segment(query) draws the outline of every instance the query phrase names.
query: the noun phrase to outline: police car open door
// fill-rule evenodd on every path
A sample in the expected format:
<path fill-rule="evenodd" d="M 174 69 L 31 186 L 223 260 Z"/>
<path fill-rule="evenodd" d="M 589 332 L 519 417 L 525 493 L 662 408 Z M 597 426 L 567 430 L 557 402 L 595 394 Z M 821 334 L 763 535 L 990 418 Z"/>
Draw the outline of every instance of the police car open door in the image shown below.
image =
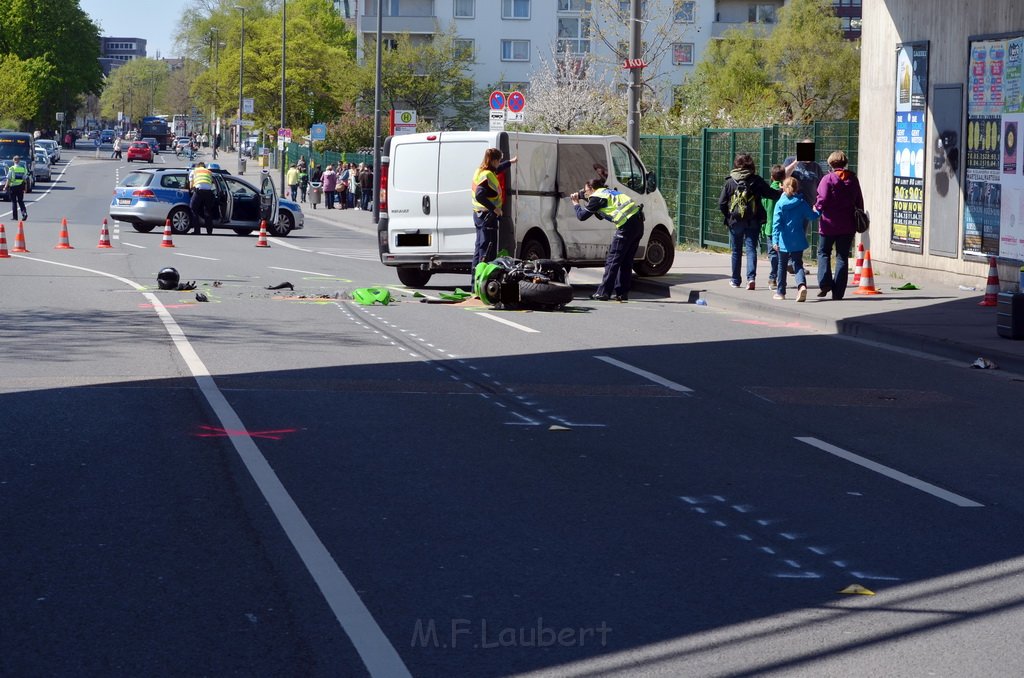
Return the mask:
<path fill-rule="evenodd" d="M 278 204 L 278 199 L 273 181 L 268 170 L 263 170 L 261 174 L 260 195 L 260 219 L 266 221 L 269 230 L 270 225 L 277 223 L 279 217 Z"/>

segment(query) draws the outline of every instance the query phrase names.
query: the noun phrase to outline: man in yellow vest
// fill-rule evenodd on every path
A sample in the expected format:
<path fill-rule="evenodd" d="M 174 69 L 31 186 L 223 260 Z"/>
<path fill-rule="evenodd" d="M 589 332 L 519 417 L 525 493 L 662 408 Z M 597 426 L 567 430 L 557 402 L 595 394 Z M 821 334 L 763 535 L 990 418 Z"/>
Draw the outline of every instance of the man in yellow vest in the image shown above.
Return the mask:
<path fill-rule="evenodd" d="M 24 201 L 24 194 L 26 183 L 28 180 L 28 171 L 20 161 L 20 156 L 13 156 L 13 164 L 9 169 L 6 178 L 6 182 L 10 199 L 12 206 L 12 221 L 17 219 L 19 206 L 21 211 L 23 220 L 27 220 L 27 212 Z"/>
<path fill-rule="evenodd" d="M 605 179 L 598 176 L 586 184 L 582 195 L 573 193 L 571 198 L 577 218 L 582 221 L 596 215 L 600 219 L 610 221 L 616 228 L 607 254 L 605 272 L 601 283 L 592 299 L 602 301 L 612 299 L 622 302 L 627 301 L 631 284 L 633 260 L 644 232 L 644 222 L 642 206 L 620 191 L 606 188 Z M 585 206 L 580 203 L 581 196 L 588 200 Z"/>
<path fill-rule="evenodd" d="M 205 226 L 207 234 L 212 234 L 212 221 L 216 211 L 216 203 L 213 173 L 207 169 L 204 162 L 198 162 L 189 174 L 189 182 L 192 192 L 190 204 L 193 222 L 193 234 L 200 234 L 200 225 Z"/>
<path fill-rule="evenodd" d="M 503 172 L 518 160 L 516 156 L 507 161 L 502 161 L 502 151 L 496 148 L 488 148 L 485 152 L 482 162 L 474 174 L 471 187 L 471 195 L 473 211 L 473 218 L 476 231 L 475 249 L 472 264 L 471 277 L 475 271 L 477 264 L 495 259 L 497 250 L 499 220 L 503 213 L 503 195 L 497 174 Z"/>

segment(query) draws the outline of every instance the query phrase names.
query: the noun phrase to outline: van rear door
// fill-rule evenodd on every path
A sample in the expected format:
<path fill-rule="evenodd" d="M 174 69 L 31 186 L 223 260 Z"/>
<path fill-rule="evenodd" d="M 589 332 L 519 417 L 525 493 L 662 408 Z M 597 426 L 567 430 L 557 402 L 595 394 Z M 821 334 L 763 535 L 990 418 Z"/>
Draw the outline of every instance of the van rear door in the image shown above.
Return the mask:
<path fill-rule="evenodd" d="M 471 188 L 473 176 L 490 144 L 487 138 L 447 140 L 440 147 L 437 199 L 438 233 L 438 251 L 443 254 L 468 253 L 471 257 L 475 247 L 476 230 L 473 220 Z"/>
<path fill-rule="evenodd" d="M 425 136 L 418 135 L 414 138 L 392 137 L 389 156 L 387 205 L 388 209 L 389 251 L 397 255 L 430 255 L 438 253 L 438 207 L 437 203 L 440 143 L 437 139 L 427 140 Z"/>

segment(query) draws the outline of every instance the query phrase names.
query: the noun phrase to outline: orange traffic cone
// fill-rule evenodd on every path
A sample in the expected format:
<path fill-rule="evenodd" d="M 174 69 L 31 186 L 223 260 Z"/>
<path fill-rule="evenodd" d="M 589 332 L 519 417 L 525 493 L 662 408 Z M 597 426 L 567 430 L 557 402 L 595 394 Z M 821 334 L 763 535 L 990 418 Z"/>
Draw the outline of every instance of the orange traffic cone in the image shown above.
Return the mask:
<path fill-rule="evenodd" d="M 992 255 L 989 259 L 989 270 L 988 274 L 985 294 L 982 301 L 977 304 L 980 306 L 998 306 L 998 296 L 1000 289 L 999 279 L 996 258 Z"/>
<path fill-rule="evenodd" d="M 0 258 L 10 258 L 10 255 L 8 251 L 7 246 L 6 234 L 4 225 L 0 222 Z"/>
<path fill-rule="evenodd" d="M 61 230 L 58 244 L 53 248 L 58 249 L 74 249 L 69 242 L 69 237 L 67 219 L 62 217 L 61 226 Z"/>
<path fill-rule="evenodd" d="M 19 221 L 17 233 L 15 237 L 15 243 L 14 248 L 10 251 L 17 253 L 28 253 L 25 238 L 23 221 Z"/>
<path fill-rule="evenodd" d="M 859 243 L 857 250 L 857 257 L 855 261 L 855 269 L 852 283 L 855 287 L 859 284 L 862 273 L 862 268 L 864 261 L 864 248 L 863 243 Z"/>
<path fill-rule="evenodd" d="M 99 242 L 96 248 L 112 248 L 112 246 L 108 230 L 107 219 L 103 218 Z"/>
<path fill-rule="evenodd" d="M 161 244 L 161 247 L 170 248 L 176 247 L 174 246 L 172 239 L 171 222 L 168 218 L 165 223 L 165 227 Z"/>
<path fill-rule="evenodd" d="M 859 286 L 854 292 L 854 294 L 863 295 L 873 295 L 882 294 L 874 286 L 872 266 L 871 265 L 870 250 L 866 250 L 864 262 L 862 269 L 862 274 L 859 282 Z"/>
<path fill-rule="evenodd" d="M 267 238 L 266 220 L 261 220 L 259 233 L 258 240 L 255 247 L 270 247 Z"/>

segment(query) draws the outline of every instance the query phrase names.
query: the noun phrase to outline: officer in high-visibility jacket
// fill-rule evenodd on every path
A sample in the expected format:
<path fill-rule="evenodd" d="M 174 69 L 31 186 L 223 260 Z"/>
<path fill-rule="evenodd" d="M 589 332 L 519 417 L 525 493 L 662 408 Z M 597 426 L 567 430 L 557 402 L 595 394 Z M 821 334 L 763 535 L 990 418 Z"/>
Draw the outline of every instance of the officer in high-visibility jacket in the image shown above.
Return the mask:
<path fill-rule="evenodd" d="M 27 212 L 24 201 L 24 195 L 26 184 L 28 180 L 28 169 L 20 162 L 20 156 L 13 156 L 13 165 L 10 167 L 6 176 L 6 183 L 12 207 L 12 220 L 17 220 L 19 207 L 21 211 L 23 220 L 27 220 Z"/>
<path fill-rule="evenodd" d="M 597 177 L 586 184 L 582 194 L 574 193 L 571 198 L 577 218 L 582 221 L 596 215 L 600 219 L 610 221 L 616 228 L 607 254 L 605 272 L 601 283 L 592 299 L 602 301 L 612 299 L 622 302 L 627 301 L 632 279 L 632 263 L 644 232 L 644 222 L 642 206 L 620 191 L 607 188 L 603 178 Z M 586 206 L 581 204 L 581 197 L 587 200 Z"/>
<path fill-rule="evenodd" d="M 213 173 L 207 169 L 204 162 L 198 162 L 189 174 L 189 182 L 192 192 L 190 204 L 193 221 L 193 234 L 200 234 L 200 226 L 205 226 L 207 234 L 212 234 L 212 221 L 217 211 Z"/>
<path fill-rule="evenodd" d="M 472 180 L 471 193 L 476 239 L 471 274 L 475 272 L 477 264 L 496 259 L 499 220 L 503 213 L 503 197 L 497 174 L 503 172 L 518 160 L 516 156 L 507 161 L 502 161 L 503 154 L 498 148 L 488 148 L 485 152 L 481 164 L 475 172 Z"/>

